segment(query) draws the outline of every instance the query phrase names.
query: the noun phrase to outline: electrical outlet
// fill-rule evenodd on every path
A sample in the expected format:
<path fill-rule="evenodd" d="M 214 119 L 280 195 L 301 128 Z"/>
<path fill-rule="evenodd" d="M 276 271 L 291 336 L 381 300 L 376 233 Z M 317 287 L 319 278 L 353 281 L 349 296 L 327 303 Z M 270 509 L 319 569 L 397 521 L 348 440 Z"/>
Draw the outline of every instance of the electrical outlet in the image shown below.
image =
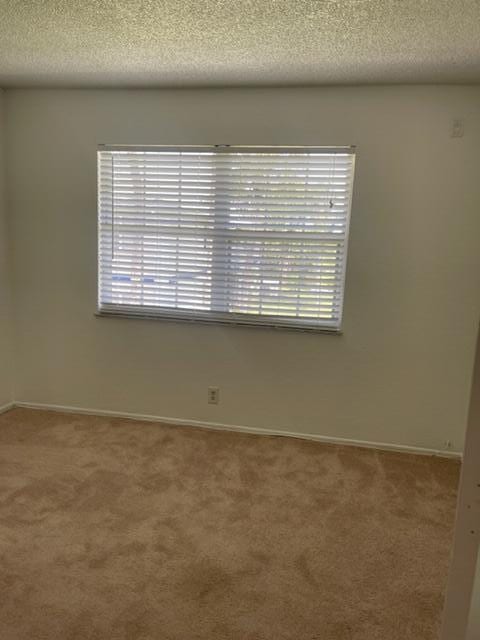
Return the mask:
<path fill-rule="evenodd" d="M 445 440 L 444 443 L 444 448 L 447 450 L 452 448 L 452 442 L 449 440 Z"/>
<path fill-rule="evenodd" d="M 219 402 L 219 389 L 220 388 L 211 386 L 212 387 L 208 387 L 208 403 L 211 404 L 218 404 Z"/>

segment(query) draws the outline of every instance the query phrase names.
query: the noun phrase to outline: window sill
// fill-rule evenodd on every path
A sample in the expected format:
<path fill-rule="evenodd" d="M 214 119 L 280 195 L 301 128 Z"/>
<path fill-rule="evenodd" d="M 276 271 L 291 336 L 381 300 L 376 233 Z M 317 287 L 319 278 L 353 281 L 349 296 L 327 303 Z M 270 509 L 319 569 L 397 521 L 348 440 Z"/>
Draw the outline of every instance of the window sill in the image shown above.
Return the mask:
<path fill-rule="evenodd" d="M 169 314 L 136 313 L 128 312 L 101 310 L 97 310 L 94 315 L 98 318 L 112 318 L 130 320 L 140 320 L 157 321 L 179 323 L 190 323 L 208 325 L 218 325 L 258 329 L 264 329 L 299 332 L 306 333 L 327 334 L 337 336 L 344 335 L 341 329 L 323 327 L 290 325 L 286 324 L 279 324 L 263 322 L 261 323 L 236 318 L 231 320 L 216 318 L 207 318 Z"/>

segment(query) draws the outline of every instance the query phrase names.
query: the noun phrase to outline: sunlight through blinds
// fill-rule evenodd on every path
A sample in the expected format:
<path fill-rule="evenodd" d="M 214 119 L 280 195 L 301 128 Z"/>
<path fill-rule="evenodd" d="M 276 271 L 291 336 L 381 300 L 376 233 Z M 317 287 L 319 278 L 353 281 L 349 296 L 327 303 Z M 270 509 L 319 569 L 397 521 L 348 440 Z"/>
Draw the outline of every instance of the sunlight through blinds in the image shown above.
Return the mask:
<path fill-rule="evenodd" d="M 348 234 L 354 166 L 353 148 L 201 147 L 103 147 L 98 152 L 99 313 L 214 321 L 319 329 L 338 330 L 341 325 Z"/>

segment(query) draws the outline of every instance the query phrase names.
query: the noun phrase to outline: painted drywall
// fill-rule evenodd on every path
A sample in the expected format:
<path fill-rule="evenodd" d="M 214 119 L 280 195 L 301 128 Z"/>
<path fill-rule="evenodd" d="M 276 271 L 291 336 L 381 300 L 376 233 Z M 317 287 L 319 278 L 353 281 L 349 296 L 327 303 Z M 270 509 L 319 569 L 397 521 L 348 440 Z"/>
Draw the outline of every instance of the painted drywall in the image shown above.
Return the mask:
<path fill-rule="evenodd" d="M 480 136 L 480 87 L 383 87 L 135 91 L 59 90 L 12 90 L 7 93 L 9 182 L 14 254 L 13 263 L 18 360 L 16 400 L 175 417 L 440 449 L 448 439 L 456 451 L 462 448 L 480 300 L 480 181 L 478 177 L 478 147 Z M 96 147 L 98 143 L 163 144 L 211 144 L 358 145 L 343 332 L 342 337 L 273 330 L 96 317 Z M 207 386 L 220 386 L 220 405 L 207 405 Z M 462 117 L 466 131 L 462 138 L 451 138 L 452 120 Z"/>
<path fill-rule="evenodd" d="M 5 131 L 6 127 L 4 103 L 6 98 L 4 92 L 0 89 L 0 409 L 12 401 L 13 376 L 12 369 L 12 348 L 11 303 L 9 269 L 9 246 L 7 234 L 6 180 L 5 147 Z"/>

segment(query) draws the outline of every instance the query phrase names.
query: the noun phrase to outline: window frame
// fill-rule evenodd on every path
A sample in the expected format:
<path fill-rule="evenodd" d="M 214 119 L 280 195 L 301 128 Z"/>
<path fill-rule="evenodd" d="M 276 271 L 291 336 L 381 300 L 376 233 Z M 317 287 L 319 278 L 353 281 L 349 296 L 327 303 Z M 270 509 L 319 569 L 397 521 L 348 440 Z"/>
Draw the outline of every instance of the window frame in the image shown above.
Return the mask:
<path fill-rule="evenodd" d="M 348 258 L 351 213 L 353 202 L 353 191 L 355 175 L 356 146 L 271 146 L 218 144 L 214 145 L 158 145 L 98 144 L 97 149 L 97 304 L 95 316 L 102 318 L 106 317 L 123 319 L 150 320 L 173 322 L 209 324 L 228 326 L 237 326 L 339 335 L 343 335 L 343 315 L 346 293 L 346 273 Z M 326 322 L 312 324 L 312 318 L 293 317 L 290 319 L 264 314 L 265 320 L 258 320 L 263 316 L 245 313 L 223 312 L 219 315 L 219 311 L 191 309 L 172 309 L 165 307 L 142 305 L 129 305 L 128 310 L 122 310 L 120 305 L 101 303 L 101 281 L 100 248 L 101 229 L 100 214 L 100 152 L 104 151 L 151 152 L 156 150 L 166 152 L 201 152 L 230 153 L 234 152 L 273 153 L 326 153 L 351 154 L 351 179 L 347 193 L 349 205 L 346 217 L 343 249 L 345 255 L 339 280 L 342 294 L 338 323 L 333 323 L 329 326 Z"/>

